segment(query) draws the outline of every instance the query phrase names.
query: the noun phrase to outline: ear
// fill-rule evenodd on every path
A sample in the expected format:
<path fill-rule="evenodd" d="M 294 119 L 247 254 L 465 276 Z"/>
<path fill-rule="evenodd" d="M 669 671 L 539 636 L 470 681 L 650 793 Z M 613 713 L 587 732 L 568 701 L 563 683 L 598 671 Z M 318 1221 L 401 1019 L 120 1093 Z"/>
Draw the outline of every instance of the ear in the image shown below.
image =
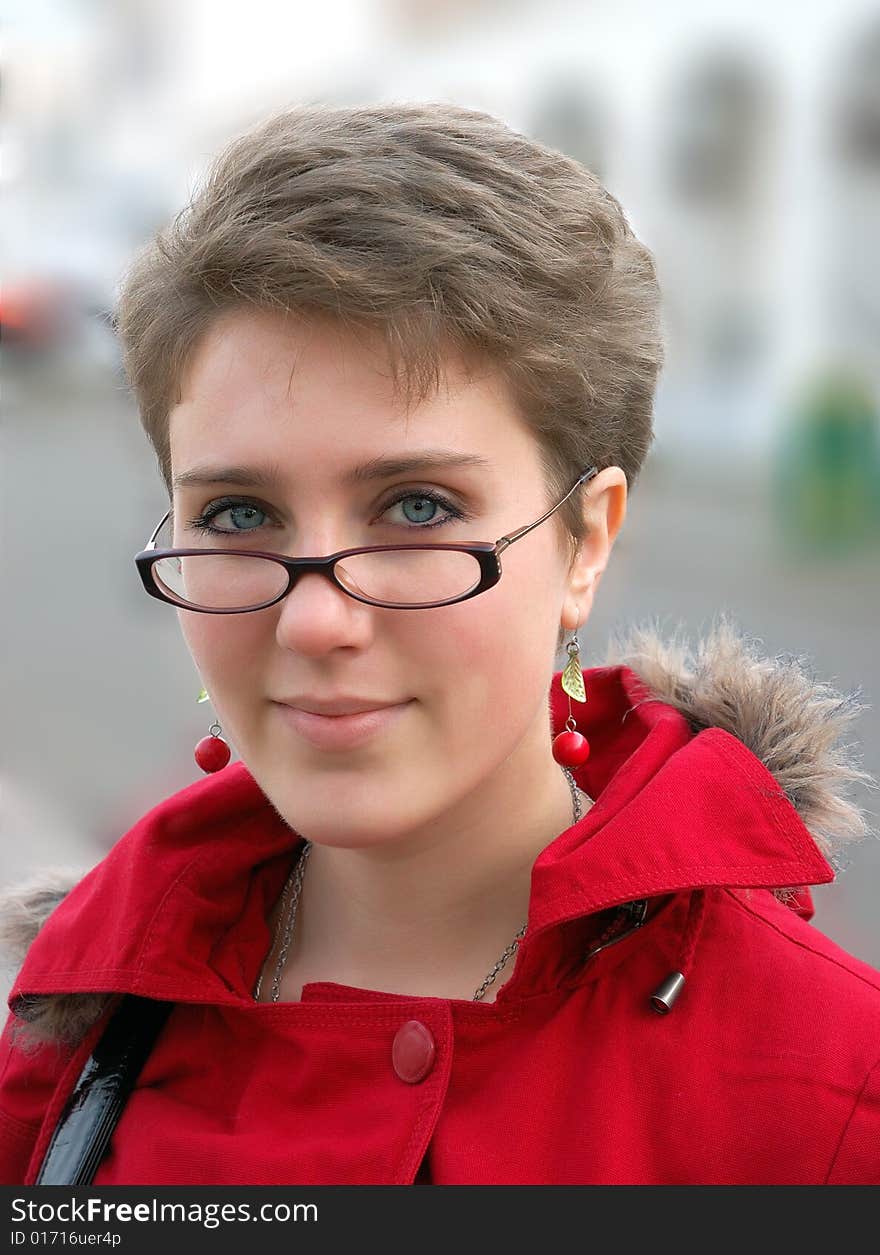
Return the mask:
<path fill-rule="evenodd" d="M 586 486 L 584 509 L 586 532 L 569 569 L 566 594 L 561 617 L 561 625 L 565 630 L 574 632 L 586 622 L 592 609 L 594 594 L 609 560 L 614 542 L 625 518 L 627 503 L 627 477 L 620 467 L 613 466 L 605 469 Z"/>

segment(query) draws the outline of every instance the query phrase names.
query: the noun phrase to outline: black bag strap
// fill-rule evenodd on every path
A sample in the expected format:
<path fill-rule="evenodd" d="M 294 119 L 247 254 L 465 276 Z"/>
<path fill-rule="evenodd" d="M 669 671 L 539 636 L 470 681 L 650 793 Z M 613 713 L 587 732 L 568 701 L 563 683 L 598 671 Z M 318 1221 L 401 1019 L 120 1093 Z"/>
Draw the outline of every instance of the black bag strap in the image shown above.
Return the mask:
<path fill-rule="evenodd" d="M 85 1185 L 91 1183 L 134 1084 L 174 1004 L 127 994 L 113 1014 L 84 1067 L 55 1129 L 35 1183 L 39 1185 Z"/>

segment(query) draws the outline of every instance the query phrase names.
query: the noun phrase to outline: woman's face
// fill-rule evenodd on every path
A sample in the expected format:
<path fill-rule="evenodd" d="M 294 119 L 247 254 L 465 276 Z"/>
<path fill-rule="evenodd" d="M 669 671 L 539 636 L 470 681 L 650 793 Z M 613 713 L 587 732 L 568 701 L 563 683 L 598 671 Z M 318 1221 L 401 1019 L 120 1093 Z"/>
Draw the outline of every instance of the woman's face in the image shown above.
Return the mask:
<path fill-rule="evenodd" d="M 317 573 L 302 577 L 284 601 L 260 611 L 228 615 L 178 611 L 186 642 L 225 732 L 274 807 L 296 830 L 318 842 L 350 847 L 386 842 L 432 822 L 474 814 L 478 797 L 508 798 L 559 771 L 552 757 L 547 703 L 561 609 L 568 590 L 566 562 L 554 516 L 503 553 L 501 582 L 476 598 L 438 609 L 396 610 L 356 602 Z M 211 525 L 233 534 L 216 541 L 296 556 L 320 556 L 358 545 L 453 541 L 490 541 L 535 520 L 548 508 L 536 444 L 493 374 L 468 377 L 451 362 L 446 387 L 407 415 L 394 393 L 380 342 L 325 323 L 303 322 L 251 310 L 225 315 L 199 345 L 170 416 L 175 546 L 211 545 L 213 538 L 191 522 L 212 513 Z M 402 706 L 385 725 L 352 749 L 320 748 L 304 735 L 282 703 L 308 697 L 368 699 Z M 381 458 L 417 457 L 425 449 L 482 459 L 481 464 L 438 466 L 353 481 L 351 471 Z M 263 481 L 258 488 L 233 481 L 223 468 L 244 468 Z M 200 471 L 210 482 L 177 486 L 177 479 Z M 452 509 L 425 500 L 425 490 L 440 494 Z"/>

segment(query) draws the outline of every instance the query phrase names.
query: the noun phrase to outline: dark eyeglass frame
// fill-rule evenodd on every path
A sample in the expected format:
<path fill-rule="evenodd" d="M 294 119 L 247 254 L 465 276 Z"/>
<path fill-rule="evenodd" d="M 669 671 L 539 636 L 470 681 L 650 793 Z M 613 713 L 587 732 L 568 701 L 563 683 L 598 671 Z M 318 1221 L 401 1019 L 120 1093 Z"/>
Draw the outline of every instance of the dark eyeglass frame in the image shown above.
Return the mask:
<path fill-rule="evenodd" d="M 435 608 L 455 604 L 481 594 L 498 583 L 502 574 L 500 555 L 505 549 L 549 518 L 572 494 L 579 486 L 595 477 L 599 472 L 595 465 L 583 472 L 572 487 L 559 502 L 534 522 L 503 536 L 493 543 L 461 543 L 447 542 L 370 546 L 344 549 L 324 558 L 290 558 L 268 551 L 194 548 L 156 548 L 156 538 L 171 514 L 170 508 L 155 529 L 145 547 L 134 559 L 146 592 L 157 599 L 194 613 L 223 614 L 249 613 L 268 608 L 284 599 L 294 587 L 299 576 L 308 573 L 322 574 L 347 595 L 365 604 L 393 609 L 412 610 Z M 431 603 L 404 604 L 374 600 L 360 596 L 350 590 L 336 577 L 335 564 L 344 558 L 365 552 L 382 552 L 408 549 L 460 551 L 472 555 L 479 562 L 481 577 L 477 586 L 460 596 Z M 242 609 L 196 607 L 176 598 L 158 586 L 152 570 L 153 564 L 162 558 L 196 556 L 211 553 L 233 556 L 257 557 L 273 561 L 284 567 L 288 576 L 288 587 L 268 601 Z"/>

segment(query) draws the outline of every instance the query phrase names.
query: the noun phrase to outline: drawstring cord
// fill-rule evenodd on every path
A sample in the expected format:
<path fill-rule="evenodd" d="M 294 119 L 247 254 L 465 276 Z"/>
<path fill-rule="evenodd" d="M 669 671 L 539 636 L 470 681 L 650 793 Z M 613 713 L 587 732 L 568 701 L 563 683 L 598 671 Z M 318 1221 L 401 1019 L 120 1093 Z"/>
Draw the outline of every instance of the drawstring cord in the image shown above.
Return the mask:
<path fill-rule="evenodd" d="M 668 975 L 651 996 L 650 1005 L 659 1014 L 669 1014 L 685 983 L 686 976 L 690 971 L 699 937 L 705 917 L 706 893 L 704 889 L 694 889 L 691 894 L 687 919 L 682 936 L 679 968 Z"/>

